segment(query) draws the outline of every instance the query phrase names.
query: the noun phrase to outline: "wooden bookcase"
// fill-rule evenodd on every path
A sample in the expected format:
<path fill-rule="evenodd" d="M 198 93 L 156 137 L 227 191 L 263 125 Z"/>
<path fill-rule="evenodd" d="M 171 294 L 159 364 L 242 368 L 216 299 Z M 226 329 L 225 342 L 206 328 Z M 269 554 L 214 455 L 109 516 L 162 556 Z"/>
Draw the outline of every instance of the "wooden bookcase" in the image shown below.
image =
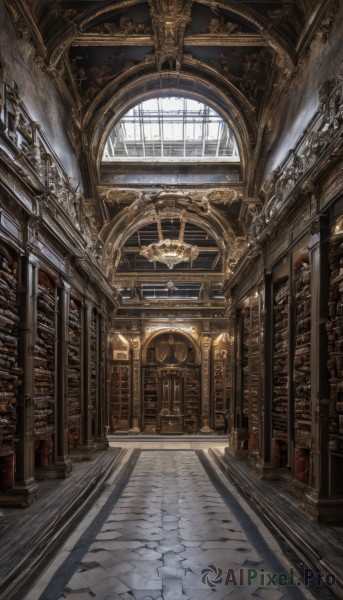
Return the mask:
<path fill-rule="evenodd" d="M 55 431 L 55 401 L 54 397 L 55 375 L 55 342 L 56 320 L 55 314 L 56 300 L 56 288 L 45 273 L 39 271 L 38 278 L 37 317 L 37 332 L 34 350 L 34 425 L 35 447 L 35 467 L 45 467 L 53 461 L 53 435 Z"/>
<path fill-rule="evenodd" d="M 250 326 L 249 349 L 249 453 L 257 451 L 258 446 L 259 412 L 259 400 L 260 378 L 260 313 L 259 300 L 258 296 L 254 296 L 251 300 L 250 313 Z"/>
<path fill-rule="evenodd" d="M 143 368 L 143 431 L 154 433 L 158 430 L 158 417 L 160 409 L 159 404 L 158 375 L 157 366 L 147 366 Z"/>
<path fill-rule="evenodd" d="M 80 447 L 82 438 L 81 429 L 81 328 L 81 306 L 74 300 L 70 299 L 69 313 L 68 318 L 68 370 L 67 403 L 68 435 L 68 445 L 69 451 Z"/>
<path fill-rule="evenodd" d="M 272 459 L 272 463 L 274 467 L 286 467 L 288 458 L 288 363 L 288 352 L 289 346 L 288 342 L 289 332 L 289 280 L 287 276 L 274 282 L 273 297 L 273 360 L 272 415 L 272 436 L 273 440 Z"/>
<path fill-rule="evenodd" d="M 191 434 L 195 434 L 198 432 L 200 424 L 200 409 L 201 405 L 200 382 L 200 369 L 196 367 L 194 368 L 188 368 L 185 373 L 184 382 L 184 405 L 183 409 L 184 419 L 184 424 L 183 424 L 185 433 Z"/>
<path fill-rule="evenodd" d="M 294 428 L 295 460 L 294 477 L 303 484 L 309 484 L 310 462 L 310 453 L 312 433 L 311 428 L 311 368 L 310 351 L 311 329 L 311 272 L 309 263 L 302 263 L 296 264 L 294 276 L 295 339 L 294 344 L 293 382 L 294 386 Z"/>
<path fill-rule="evenodd" d="M 93 309 L 91 313 L 90 336 L 90 355 L 89 359 L 90 365 L 90 401 L 92 413 L 92 436 L 95 437 L 95 426 L 94 419 L 96 411 L 97 397 L 97 383 L 98 385 L 97 376 L 97 315 Z"/>
<path fill-rule="evenodd" d="M 16 411 L 17 401 L 17 392 L 21 384 L 22 369 L 18 366 L 18 325 L 20 321 L 19 308 L 17 297 L 17 262 L 7 251 L 4 247 L 0 245 L 0 368 L 1 372 L 0 387 L 0 492 L 12 489 L 14 482 L 14 440 L 17 430 L 17 415 Z"/>
<path fill-rule="evenodd" d="M 111 360 L 109 363 L 109 406 L 111 427 L 113 432 L 120 431 L 127 431 L 130 426 L 130 370 L 128 361 L 117 361 Z"/>
<path fill-rule="evenodd" d="M 328 340 L 328 367 L 330 386 L 330 392 L 328 412 L 329 444 L 329 483 L 331 496 L 343 496 L 343 481 L 342 477 L 343 465 L 343 334 L 343 232 L 340 225 L 340 231 L 332 234 L 330 238 L 330 276 L 329 299 L 329 318 L 326 325 Z"/>

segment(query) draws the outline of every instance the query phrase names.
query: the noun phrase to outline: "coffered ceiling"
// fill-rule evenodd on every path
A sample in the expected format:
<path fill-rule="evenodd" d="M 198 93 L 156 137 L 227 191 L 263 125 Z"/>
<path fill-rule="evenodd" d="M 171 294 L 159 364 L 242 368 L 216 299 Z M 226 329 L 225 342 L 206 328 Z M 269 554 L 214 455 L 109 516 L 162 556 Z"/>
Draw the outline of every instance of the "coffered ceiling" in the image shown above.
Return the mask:
<path fill-rule="evenodd" d="M 97 224 L 103 252 L 103 263 L 123 304 L 167 299 L 176 305 L 180 298 L 197 306 L 221 302 L 221 288 L 244 249 L 247 229 L 260 207 L 258 195 L 263 173 L 264 157 L 273 149 L 272 123 L 280 96 L 305 53 L 331 0 L 200 0 L 149 0 L 145 2 L 133 0 L 4 0 L 18 34 L 31 41 L 35 49 L 36 59 L 52 78 L 70 109 L 70 137 L 84 173 L 85 193 Z M 195 151 L 191 161 L 164 160 L 162 165 L 154 161 L 102 161 L 103 151 L 110 132 L 128 111 L 143 101 L 158 97 L 190 98 L 207 105 L 224 119 L 236 138 L 240 160 L 229 164 L 218 157 L 216 161 L 197 160 Z M 157 240 L 156 213 L 160 214 L 164 238 L 177 239 L 180 211 L 186 215 L 185 241 L 198 246 L 199 254 L 195 261 L 178 264 L 172 272 L 160 263 L 150 263 L 140 253 L 141 247 Z"/>

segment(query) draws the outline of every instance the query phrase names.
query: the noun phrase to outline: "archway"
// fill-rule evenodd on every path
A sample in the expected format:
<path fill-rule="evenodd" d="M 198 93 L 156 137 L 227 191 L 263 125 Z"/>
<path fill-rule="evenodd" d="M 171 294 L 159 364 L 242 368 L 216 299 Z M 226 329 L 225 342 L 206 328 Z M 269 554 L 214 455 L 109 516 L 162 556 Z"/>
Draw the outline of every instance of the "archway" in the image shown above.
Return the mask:
<path fill-rule="evenodd" d="M 155 336 L 147 343 L 144 354 L 143 373 L 143 400 L 142 429 L 144 433 L 177 434 L 197 434 L 200 425 L 201 409 L 200 378 L 200 367 L 198 363 L 198 355 L 196 346 L 189 337 L 177 332 L 169 331 Z"/>

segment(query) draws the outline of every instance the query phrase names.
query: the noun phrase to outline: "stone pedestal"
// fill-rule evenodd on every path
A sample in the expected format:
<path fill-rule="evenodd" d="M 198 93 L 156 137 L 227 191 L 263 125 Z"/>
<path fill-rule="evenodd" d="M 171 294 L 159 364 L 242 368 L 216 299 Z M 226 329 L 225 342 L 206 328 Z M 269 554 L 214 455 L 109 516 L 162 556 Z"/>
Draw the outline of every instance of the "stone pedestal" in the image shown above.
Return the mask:
<path fill-rule="evenodd" d="M 204 419 L 203 422 L 203 426 L 200 431 L 199 434 L 207 435 L 211 435 L 214 433 L 213 429 L 210 428 L 209 425 L 208 419 Z"/>
<path fill-rule="evenodd" d="M 132 421 L 132 428 L 130 428 L 129 433 L 131 435 L 137 435 L 141 433 L 141 431 L 139 425 L 139 419 L 136 417 L 134 417 Z"/>
<path fill-rule="evenodd" d="M 229 454 L 235 458 L 240 460 L 248 458 L 248 434 L 246 428 L 233 428 L 230 435 L 230 447 L 227 449 Z"/>
<path fill-rule="evenodd" d="M 36 501 L 39 497 L 39 486 L 37 482 L 33 479 L 25 482 L 25 484 L 17 484 L 11 489 L 6 492 L 0 492 L 0 503 L 2 507 L 26 508 Z"/>
<path fill-rule="evenodd" d="M 308 493 L 304 493 L 299 500 L 299 507 L 314 519 L 320 522 L 342 524 L 343 522 L 343 499 L 334 499 L 322 498 L 314 491 L 308 491 Z"/>
<path fill-rule="evenodd" d="M 57 461 L 48 465 L 38 468 L 36 468 L 35 473 L 37 479 L 42 480 L 46 479 L 63 478 L 69 477 L 72 471 L 72 462 L 69 456 L 65 457 L 60 459 L 62 460 L 57 459 Z"/>
<path fill-rule="evenodd" d="M 256 475 L 259 479 L 266 480 L 279 480 L 290 482 L 291 478 L 291 473 L 288 468 L 284 468 L 274 467 L 269 464 L 263 464 L 260 462 L 256 462 L 253 466 L 254 471 Z"/>

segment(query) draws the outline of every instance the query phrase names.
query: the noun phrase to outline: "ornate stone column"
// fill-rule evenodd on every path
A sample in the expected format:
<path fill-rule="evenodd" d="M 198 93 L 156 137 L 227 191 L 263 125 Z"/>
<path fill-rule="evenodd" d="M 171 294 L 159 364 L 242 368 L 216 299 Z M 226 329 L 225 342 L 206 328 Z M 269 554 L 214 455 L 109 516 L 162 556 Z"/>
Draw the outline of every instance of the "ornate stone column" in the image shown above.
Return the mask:
<path fill-rule="evenodd" d="M 84 459 L 91 459 L 94 451 L 95 450 L 92 438 L 92 413 L 91 390 L 91 370 L 90 366 L 91 342 L 91 315 L 92 307 L 91 302 L 87 300 L 84 304 L 83 311 L 83 421 L 84 443 L 81 449 L 81 454 Z"/>
<path fill-rule="evenodd" d="M 328 428 L 328 410 L 329 384 L 327 370 L 327 338 L 325 326 L 328 318 L 329 266 L 328 256 L 329 250 L 329 225 L 327 217 L 319 217 L 313 226 L 313 234 L 309 244 L 311 269 L 311 405 L 312 419 L 311 426 L 312 436 L 310 484 L 314 491 L 305 494 L 306 510 L 313 516 L 330 520 L 330 515 L 337 519 L 343 515 L 343 500 L 329 500 L 329 458 L 328 445 L 329 441 Z"/>
<path fill-rule="evenodd" d="M 245 427 L 243 411 L 243 394 L 242 347 L 243 323 L 242 310 L 238 309 L 235 314 L 234 327 L 235 334 L 234 347 L 234 374 L 233 385 L 234 415 L 234 426 L 231 431 L 229 453 L 238 459 L 247 458 L 248 453 L 247 448 L 243 450 L 243 445 L 247 439 L 248 435 L 247 427 Z"/>
<path fill-rule="evenodd" d="M 72 469 L 72 463 L 68 454 L 68 434 L 67 409 L 68 371 L 68 323 L 69 313 L 70 285 L 61 279 L 58 288 L 57 338 L 56 349 L 56 374 L 55 381 L 56 403 L 56 430 L 55 434 L 56 446 L 56 463 L 47 469 L 57 471 L 53 474 L 58 477 L 65 477 L 69 475 Z"/>
<path fill-rule="evenodd" d="M 141 429 L 141 408 L 142 404 L 141 399 L 141 340 L 139 336 L 135 336 L 132 340 L 131 344 L 132 352 L 132 419 L 130 433 L 139 433 Z"/>
<path fill-rule="evenodd" d="M 271 458 L 272 416 L 271 412 L 273 387 L 273 309 L 272 272 L 264 272 L 264 306 L 261 316 L 261 336 L 263 336 L 262 358 L 261 389 L 260 420 L 259 418 L 260 431 L 259 436 L 260 443 L 258 464 L 255 467 L 260 476 L 264 477 L 271 468 Z"/>
<path fill-rule="evenodd" d="M 1 499 L 3 505 L 25 507 L 37 500 L 39 493 L 39 487 L 34 478 L 34 380 L 33 350 L 35 341 L 37 277 L 38 269 L 38 261 L 33 255 L 28 254 L 20 258 L 20 277 L 18 290 L 20 299 L 20 310 L 21 318 L 18 329 L 19 339 L 19 366 L 23 369 L 22 384 L 18 391 L 17 404 L 18 428 L 19 439 L 16 445 L 16 476 L 14 488 L 6 495 L 8 499 Z"/>
<path fill-rule="evenodd" d="M 98 448 L 105 449 L 109 447 L 105 427 L 108 421 L 106 417 L 106 396 L 107 392 L 106 385 L 106 349 L 107 331 L 108 327 L 106 318 L 102 312 L 98 316 L 98 350 L 97 354 L 98 360 L 98 367 L 97 371 L 98 377 L 98 398 L 95 419 L 95 426 L 96 434 L 95 439 Z"/>
<path fill-rule="evenodd" d="M 209 425 L 210 411 L 210 402 L 211 362 L 211 349 L 212 339 L 208 333 L 203 333 L 201 340 L 202 364 L 201 374 L 202 382 L 202 427 L 199 433 L 206 434 L 212 434 L 213 432 Z"/>

